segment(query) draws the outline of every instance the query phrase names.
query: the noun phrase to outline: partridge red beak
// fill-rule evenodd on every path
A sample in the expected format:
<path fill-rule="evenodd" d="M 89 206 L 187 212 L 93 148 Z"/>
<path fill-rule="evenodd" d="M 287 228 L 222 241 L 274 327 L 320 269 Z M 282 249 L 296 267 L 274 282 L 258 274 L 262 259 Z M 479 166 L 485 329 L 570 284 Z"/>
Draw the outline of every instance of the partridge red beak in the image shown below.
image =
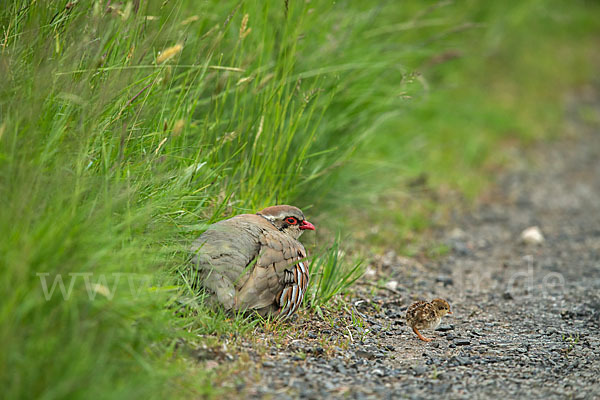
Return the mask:
<path fill-rule="evenodd" d="M 305 220 L 300 224 L 299 228 L 302 230 L 315 230 L 315 226 L 309 222 Z"/>

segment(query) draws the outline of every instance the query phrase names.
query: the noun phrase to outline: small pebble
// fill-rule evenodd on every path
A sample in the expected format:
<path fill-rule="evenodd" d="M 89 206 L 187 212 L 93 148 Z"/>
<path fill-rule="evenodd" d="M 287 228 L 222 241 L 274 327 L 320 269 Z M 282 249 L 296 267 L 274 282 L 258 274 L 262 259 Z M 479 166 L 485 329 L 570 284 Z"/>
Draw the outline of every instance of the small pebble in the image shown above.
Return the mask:
<path fill-rule="evenodd" d="M 453 341 L 453 345 L 454 344 L 457 346 L 464 346 L 469 345 L 471 344 L 470 340 L 462 338 L 461 338 Z"/>
<path fill-rule="evenodd" d="M 523 243 L 530 245 L 538 245 L 544 243 L 544 237 L 539 227 L 533 226 L 526 229 L 521 233 L 520 238 Z"/>
<path fill-rule="evenodd" d="M 367 268 L 364 273 L 363 276 L 368 279 L 375 279 L 376 275 L 376 270 L 371 267 L 367 267 Z"/>
<path fill-rule="evenodd" d="M 375 354 L 371 352 L 360 349 L 357 349 L 355 353 L 357 357 L 368 359 L 375 359 Z"/>
<path fill-rule="evenodd" d="M 454 330 L 454 326 L 453 325 L 445 324 L 441 324 L 443 325 L 439 325 L 435 330 L 441 332 L 445 332 L 449 331 Z"/>
<path fill-rule="evenodd" d="M 416 375 L 421 375 L 425 374 L 428 370 L 429 369 L 425 366 L 419 365 L 421 366 L 416 366 L 412 367 L 412 369 Z"/>

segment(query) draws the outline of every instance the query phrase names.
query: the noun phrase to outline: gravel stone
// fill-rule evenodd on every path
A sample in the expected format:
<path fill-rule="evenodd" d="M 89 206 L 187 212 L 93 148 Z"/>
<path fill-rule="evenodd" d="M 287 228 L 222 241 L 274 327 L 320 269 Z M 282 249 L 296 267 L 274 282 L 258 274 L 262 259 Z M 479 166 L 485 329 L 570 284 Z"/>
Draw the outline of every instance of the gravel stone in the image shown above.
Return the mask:
<path fill-rule="evenodd" d="M 454 326 L 452 325 L 440 324 L 436 329 L 436 331 L 441 332 L 445 332 L 449 331 L 454 330 Z"/>
<path fill-rule="evenodd" d="M 453 344 L 457 346 L 464 346 L 469 345 L 471 344 L 470 340 L 461 338 L 459 339 L 457 339 L 453 340 Z"/>

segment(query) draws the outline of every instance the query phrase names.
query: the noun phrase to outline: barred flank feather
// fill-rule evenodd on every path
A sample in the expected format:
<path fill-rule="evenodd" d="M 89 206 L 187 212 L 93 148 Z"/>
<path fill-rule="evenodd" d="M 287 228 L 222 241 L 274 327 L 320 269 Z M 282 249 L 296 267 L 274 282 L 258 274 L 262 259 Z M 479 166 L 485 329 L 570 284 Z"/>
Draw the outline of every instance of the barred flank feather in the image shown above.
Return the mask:
<path fill-rule="evenodd" d="M 294 281 L 289 285 L 283 288 L 278 297 L 280 310 L 278 315 L 282 318 L 287 318 L 297 311 L 302 303 L 308 284 L 308 271 L 304 262 L 300 262 L 294 266 L 292 271 L 288 270 L 285 275 L 286 278 L 293 277 Z"/>

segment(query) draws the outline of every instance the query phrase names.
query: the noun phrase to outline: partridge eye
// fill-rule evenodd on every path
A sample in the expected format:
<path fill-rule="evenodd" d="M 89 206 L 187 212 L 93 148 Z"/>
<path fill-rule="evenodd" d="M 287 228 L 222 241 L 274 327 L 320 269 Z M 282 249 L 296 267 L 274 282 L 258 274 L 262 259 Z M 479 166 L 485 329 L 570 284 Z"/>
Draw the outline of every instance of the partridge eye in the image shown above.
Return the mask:
<path fill-rule="evenodd" d="M 288 224 L 293 225 L 297 224 L 297 220 L 296 219 L 292 217 L 289 217 L 284 220 L 288 223 Z"/>

